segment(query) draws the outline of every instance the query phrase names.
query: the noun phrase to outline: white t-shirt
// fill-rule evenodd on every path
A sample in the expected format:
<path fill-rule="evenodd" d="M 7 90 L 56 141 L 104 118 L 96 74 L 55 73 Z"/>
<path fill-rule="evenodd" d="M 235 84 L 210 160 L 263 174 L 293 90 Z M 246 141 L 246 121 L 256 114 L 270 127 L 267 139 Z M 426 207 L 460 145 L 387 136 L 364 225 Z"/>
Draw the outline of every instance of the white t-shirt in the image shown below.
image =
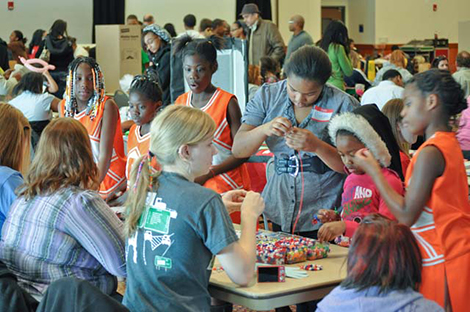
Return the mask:
<path fill-rule="evenodd" d="M 8 103 L 15 107 L 21 111 L 29 121 L 38 121 L 51 120 L 52 115 L 51 110 L 51 103 L 55 96 L 47 93 L 40 94 L 36 94 L 29 91 L 25 91 L 19 95 Z"/>
<path fill-rule="evenodd" d="M 361 105 L 371 104 L 375 104 L 379 107 L 380 111 L 382 108 L 389 100 L 399 98 L 397 99 L 402 99 L 403 97 L 404 88 L 401 87 L 395 84 L 393 81 L 388 80 L 386 81 L 381 81 L 378 85 L 367 90 L 364 94 L 361 99 Z"/>
<path fill-rule="evenodd" d="M 205 37 L 197 31 L 193 30 L 186 30 L 186 31 L 179 34 L 178 35 L 176 38 L 178 39 L 186 35 L 188 35 L 194 39 L 205 39 Z"/>

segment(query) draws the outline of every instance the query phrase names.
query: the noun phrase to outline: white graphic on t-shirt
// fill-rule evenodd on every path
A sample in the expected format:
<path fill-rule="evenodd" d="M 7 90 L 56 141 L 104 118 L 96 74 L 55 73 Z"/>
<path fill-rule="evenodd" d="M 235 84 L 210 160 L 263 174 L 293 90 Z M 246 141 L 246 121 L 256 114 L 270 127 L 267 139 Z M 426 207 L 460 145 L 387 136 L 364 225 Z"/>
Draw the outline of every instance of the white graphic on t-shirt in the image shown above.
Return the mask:
<path fill-rule="evenodd" d="M 160 246 L 163 245 L 167 246 L 167 247 L 161 256 L 164 257 L 167 252 L 173 243 L 174 241 L 170 240 L 172 235 L 173 237 L 174 233 L 170 235 L 159 235 L 153 236 L 152 231 L 145 231 L 144 236 L 143 256 L 144 260 L 144 264 L 147 265 L 146 258 L 145 249 L 146 251 L 145 244 L 146 241 L 150 241 L 152 252 Z"/>
<path fill-rule="evenodd" d="M 128 245 L 126 253 L 126 262 L 128 258 L 128 252 L 131 245 L 133 248 L 133 262 L 136 263 L 137 263 L 137 241 L 138 231 L 136 231 L 134 236 L 128 238 Z"/>
<path fill-rule="evenodd" d="M 357 188 L 356 186 L 354 198 L 355 199 L 369 198 L 372 197 L 372 190 L 362 187 L 358 186 Z"/>

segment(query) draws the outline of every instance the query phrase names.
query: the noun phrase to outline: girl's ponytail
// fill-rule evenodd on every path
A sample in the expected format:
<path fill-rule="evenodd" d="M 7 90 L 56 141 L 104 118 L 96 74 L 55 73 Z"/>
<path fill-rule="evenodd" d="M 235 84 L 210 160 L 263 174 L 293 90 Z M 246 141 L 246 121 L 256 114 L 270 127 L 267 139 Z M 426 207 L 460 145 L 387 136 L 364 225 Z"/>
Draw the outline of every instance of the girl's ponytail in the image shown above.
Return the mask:
<path fill-rule="evenodd" d="M 157 170 L 157 173 L 152 174 L 150 165 L 151 157 L 144 155 L 136 160 L 133 165 L 130 176 L 130 186 L 128 191 L 129 193 L 126 203 L 127 211 L 126 210 L 125 229 L 125 234 L 129 237 L 136 231 L 139 220 L 146 208 L 147 191 L 156 191 L 158 188 L 158 179 L 157 179 L 161 172 Z"/>

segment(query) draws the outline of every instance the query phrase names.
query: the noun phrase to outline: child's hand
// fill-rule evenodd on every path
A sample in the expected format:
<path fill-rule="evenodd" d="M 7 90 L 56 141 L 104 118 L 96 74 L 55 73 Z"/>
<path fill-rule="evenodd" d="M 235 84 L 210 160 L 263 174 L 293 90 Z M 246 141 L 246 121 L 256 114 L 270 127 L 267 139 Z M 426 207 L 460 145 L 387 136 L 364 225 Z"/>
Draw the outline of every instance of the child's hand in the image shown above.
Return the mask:
<path fill-rule="evenodd" d="M 354 164 L 365 172 L 369 175 L 375 171 L 380 171 L 380 165 L 371 152 L 366 148 L 362 148 L 355 153 L 354 158 Z"/>
<path fill-rule="evenodd" d="M 227 192 L 222 196 L 222 200 L 229 214 L 234 213 L 232 212 L 240 211 L 241 206 L 245 197 L 247 193 L 245 190 L 232 190 Z"/>
<path fill-rule="evenodd" d="M 326 223 L 330 222 L 337 221 L 340 219 L 338 214 L 335 211 L 326 209 L 320 209 L 318 213 L 317 212 L 317 216 L 321 223 Z"/>
<path fill-rule="evenodd" d="M 314 152 L 319 144 L 321 140 L 317 137 L 310 131 L 306 129 L 300 129 L 302 128 L 293 127 L 286 135 L 286 143 L 288 147 L 298 151 L 307 151 Z"/>
<path fill-rule="evenodd" d="M 257 218 L 263 213 L 265 205 L 264 201 L 260 194 L 252 191 L 248 192 L 247 192 L 244 199 L 241 208 L 242 220 L 243 222 L 244 217 L 248 215 L 249 216 L 254 216 Z"/>
<path fill-rule="evenodd" d="M 332 240 L 336 237 L 341 235 L 345 232 L 346 228 L 346 225 L 344 221 L 334 221 L 336 222 L 331 222 L 323 224 L 321 228 L 319 229 L 318 234 L 318 239 L 323 242 L 328 242 Z"/>
<path fill-rule="evenodd" d="M 286 135 L 287 132 L 291 130 L 292 125 L 290 121 L 287 118 L 283 117 L 278 117 L 263 126 L 266 128 L 265 133 L 268 136 L 277 136 L 281 137 Z"/>

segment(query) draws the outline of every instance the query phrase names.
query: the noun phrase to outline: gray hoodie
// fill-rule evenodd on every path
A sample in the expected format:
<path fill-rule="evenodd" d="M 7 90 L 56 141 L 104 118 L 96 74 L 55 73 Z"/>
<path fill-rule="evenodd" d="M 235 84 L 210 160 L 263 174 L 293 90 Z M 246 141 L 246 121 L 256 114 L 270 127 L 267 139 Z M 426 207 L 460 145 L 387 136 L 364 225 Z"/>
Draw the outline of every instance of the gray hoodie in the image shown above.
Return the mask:
<path fill-rule="evenodd" d="M 355 289 L 348 289 L 338 286 L 319 303 L 316 312 L 344 312 L 342 311 L 353 312 L 357 311 L 366 312 L 375 312 L 379 311 L 388 312 L 396 311 L 405 312 L 440 312 L 445 310 L 433 301 L 426 299 L 419 293 L 410 288 L 404 291 L 390 291 L 386 293 L 379 293 L 379 287 L 371 287 L 365 290 L 359 291 Z"/>

